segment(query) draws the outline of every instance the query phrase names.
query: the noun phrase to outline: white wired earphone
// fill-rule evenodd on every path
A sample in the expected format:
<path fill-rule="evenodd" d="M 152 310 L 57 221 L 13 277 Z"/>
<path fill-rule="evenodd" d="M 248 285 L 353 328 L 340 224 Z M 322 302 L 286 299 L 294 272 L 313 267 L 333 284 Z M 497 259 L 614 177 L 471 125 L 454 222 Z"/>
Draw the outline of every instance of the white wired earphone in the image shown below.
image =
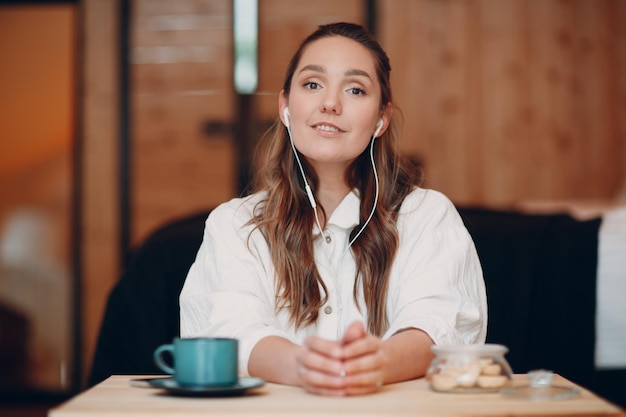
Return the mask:
<path fill-rule="evenodd" d="M 289 113 L 288 107 L 285 107 L 283 114 L 283 122 L 287 130 L 293 152 L 304 182 L 306 192 L 309 200 L 314 212 L 316 223 L 321 235 L 322 235 L 327 242 L 328 238 L 323 231 L 316 208 L 317 206 L 314 196 L 307 179 L 292 137 L 289 119 L 290 114 Z M 379 192 L 379 183 L 378 176 L 373 155 L 373 147 L 374 141 L 378 136 L 384 125 L 382 117 L 378 122 L 370 144 L 370 159 L 372 164 L 373 172 L 375 179 L 375 197 L 372 209 L 367 219 L 359 231 L 348 244 L 344 253 L 349 249 L 357 238 L 358 238 L 372 218 L 376 208 Z"/>

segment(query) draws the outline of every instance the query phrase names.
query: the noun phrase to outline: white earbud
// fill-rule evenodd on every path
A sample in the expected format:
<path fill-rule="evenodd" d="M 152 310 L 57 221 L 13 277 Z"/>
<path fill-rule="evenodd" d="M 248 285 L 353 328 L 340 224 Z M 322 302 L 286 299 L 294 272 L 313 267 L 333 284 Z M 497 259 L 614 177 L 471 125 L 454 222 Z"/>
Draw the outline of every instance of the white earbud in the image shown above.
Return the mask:
<path fill-rule="evenodd" d="M 283 112 L 283 118 L 284 118 L 283 122 L 287 128 L 290 126 L 289 119 L 289 112 L 288 107 L 285 107 L 284 111 Z"/>
<path fill-rule="evenodd" d="M 378 122 L 376 126 L 376 129 L 373 135 L 373 138 L 377 138 L 380 133 L 381 129 L 382 130 L 384 123 L 382 117 Z"/>

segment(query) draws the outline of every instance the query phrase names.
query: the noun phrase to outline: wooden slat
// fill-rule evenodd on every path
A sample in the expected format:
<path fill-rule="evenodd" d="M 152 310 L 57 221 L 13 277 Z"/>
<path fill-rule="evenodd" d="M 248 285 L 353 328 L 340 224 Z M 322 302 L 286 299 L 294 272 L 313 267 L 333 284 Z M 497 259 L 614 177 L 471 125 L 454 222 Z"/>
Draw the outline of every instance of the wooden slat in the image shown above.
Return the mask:
<path fill-rule="evenodd" d="M 446 4 L 443 13 L 443 25 L 441 29 L 443 39 L 440 62 L 442 95 L 437 114 L 437 124 L 441 127 L 443 144 L 440 155 L 434 168 L 438 170 L 436 175 L 457 198 L 463 200 L 468 200 L 473 192 L 470 187 L 473 177 L 471 170 L 472 163 L 471 144 L 472 132 L 468 127 L 468 110 L 472 105 L 472 98 L 466 89 L 468 69 L 468 62 L 472 56 L 468 54 L 467 42 L 470 40 L 464 36 L 468 29 L 468 2 L 451 2 Z"/>
<path fill-rule="evenodd" d="M 490 184 L 485 191 L 485 197 L 496 204 L 502 204 L 509 200 L 519 198 L 516 189 L 517 184 L 515 174 L 523 162 L 525 155 L 521 143 L 526 138 L 518 119 L 520 104 L 521 81 L 524 76 L 524 63 L 519 60 L 519 49 L 523 39 L 523 9 L 525 1 L 503 1 L 493 8 L 493 3 L 486 1 L 480 1 L 482 19 L 483 69 L 483 118 L 484 122 L 482 163 L 485 168 L 483 182 Z"/>
<path fill-rule="evenodd" d="M 617 37 L 617 3 L 606 0 L 597 1 L 592 3 L 578 0 L 579 32 L 579 61 L 577 67 L 581 70 L 580 75 L 581 84 L 579 106 L 579 115 L 584 121 L 581 130 L 586 137 L 581 142 L 580 161 L 585 161 L 585 173 L 580 175 L 580 179 L 592 197 L 600 197 L 617 192 L 621 178 L 613 175 L 620 162 L 620 153 L 615 151 L 619 145 L 617 133 L 617 117 L 616 110 L 619 106 L 619 74 L 625 71 L 624 67 L 620 68 L 618 49 L 618 44 L 614 41 Z"/>
<path fill-rule="evenodd" d="M 449 196 L 462 204 L 475 205 L 482 205 L 485 201 L 485 184 L 481 179 L 485 177 L 485 170 L 481 156 L 484 145 L 482 140 L 483 134 L 483 97 L 484 85 L 489 83 L 482 76 L 482 64 L 483 48 L 480 37 L 481 33 L 482 19 L 479 8 L 469 6 L 466 12 L 466 28 L 465 32 L 467 61 L 466 66 L 466 81 L 464 87 L 467 96 L 466 115 L 466 124 L 469 145 L 467 151 L 468 156 L 467 171 L 465 175 L 469 177 L 468 186 L 469 191 L 464 199 L 453 194 Z"/>
<path fill-rule="evenodd" d="M 617 128 L 618 146 L 614 153 L 620 154 L 619 150 L 621 147 L 621 153 L 622 157 L 619 165 L 620 171 L 618 175 L 620 186 L 618 193 L 618 198 L 622 203 L 626 203 L 626 70 L 624 69 L 626 66 L 626 43 L 626 1 L 621 1 L 617 3 L 614 13 L 617 17 L 617 31 L 616 35 L 617 41 L 617 51 L 615 55 L 619 57 L 619 61 L 618 72 L 619 76 L 617 80 L 618 85 L 615 89 L 619 91 L 618 96 L 618 103 L 614 104 L 614 109 Z"/>
<path fill-rule="evenodd" d="M 83 187 L 82 274 L 83 286 L 82 290 L 83 354 L 84 373 L 89 371 L 107 295 L 119 276 L 118 237 L 119 224 L 118 209 L 118 99 L 119 83 L 117 75 L 118 49 L 118 1 L 85 0 L 82 4 L 83 58 L 82 136 L 82 178 Z"/>
<path fill-rule="evenodd" d="M 533 104 L 529 111 L 529 144 L 535 151 L 530 155 L 529 162 L 532 169 L 528 170 L 529 178 L 536 185 L 534 192 L 537 198 L 559 197 L 557 193 L 563 192 L 565 184 L 560 181 L 563 177 L 555 169 L 552 163 L 559 156 L 562 165 L 571 159 L 570 144 L 575 138 L 571 124 L 563 122 L 570 119 L 572 114 L 571 85 L 573 62 L 571 49 L 566 46 L 573 43 L 574 28 L 568 24 L 571 7 L 567 4 L 549 1 L 532 4 L 532 18 L 528 21 L 529 47 L 528 58 L 529 76 L 533 81 L 529 86 L 529 93 Z"/>
<path fill-rule="evenodd" d="M 176 15 L 199 16 L 201 15 L 210 16 L 229 16 L 232 12 L 232 2 L 227 1 L 209 0 L 178 0 L 174 2 L 167 0 L 133 0 L 132 5 L 134 16 L 147 17 L 154 16 L 158 17 Z"/>
<path fill-rule="evenodd" d="M 405 152 L 425 156 L 430 146 L 433 127 L 429 123 L 435 104 L 425 98 L 432 97 L 432 89 L 438 81 L 436 68 L 437 54 L 435 49 L 436 39 L 430 28 L 433 22 L 441 19 L 441 4 L 420 0 L 412 1 L 377 2 L 381 12 L 379 41 L 386 50 L 391 61 L 392 71 L 391 79 L 395 103 L 403 115 L 403 129 L 404 133 L 401 144 Z M 428 170 L 427 184 L 432 184 L 434 180 Z"/>

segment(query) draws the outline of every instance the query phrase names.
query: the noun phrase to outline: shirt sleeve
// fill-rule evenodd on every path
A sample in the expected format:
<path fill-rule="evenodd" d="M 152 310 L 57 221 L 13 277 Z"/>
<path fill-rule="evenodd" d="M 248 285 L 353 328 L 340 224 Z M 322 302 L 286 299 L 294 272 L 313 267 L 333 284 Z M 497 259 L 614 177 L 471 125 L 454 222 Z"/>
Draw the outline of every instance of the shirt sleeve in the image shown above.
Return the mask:
<path fill-rule="evenodd" d="M 248 374 L 248 362 L 251 351 L 260 339 L 272 335 L 288 338 L 287 334 L 278 327 L 274 310 L 274 299 L 273 268 L 261 260 L 269 257 L 260 255 L 260 251 L 267 251 L 267 246 L 259 230 L 253 231 L 253 226 L 246 225 L 251 215 L 250 209 L 239 201 L 236 205 L 234 201 L 218 206 L 209 216 L 205 224 L 204 236 L 196 258 L 189 271 L 180 296 L 180 317 L 181 337 L 227 337 L 239 339 L 239 373 L 244 376 Z"/>
<path fill-rule="evenodd" d="M 436 344 L 456 344 L 485 343 L 487 319 L 487 302 L 482 270 L 474 244 L 455 207 L 444 195 L 435 191 L 419 189 L 408 196 L 400 211 L 398 222 L 400 245 L 393 274 L 394 279 L 390 283 L 387 308 L 390 326 L 383 338 L 389 338 L 398 331 L 409 328 L 417 328 L 426 332 Z"/>

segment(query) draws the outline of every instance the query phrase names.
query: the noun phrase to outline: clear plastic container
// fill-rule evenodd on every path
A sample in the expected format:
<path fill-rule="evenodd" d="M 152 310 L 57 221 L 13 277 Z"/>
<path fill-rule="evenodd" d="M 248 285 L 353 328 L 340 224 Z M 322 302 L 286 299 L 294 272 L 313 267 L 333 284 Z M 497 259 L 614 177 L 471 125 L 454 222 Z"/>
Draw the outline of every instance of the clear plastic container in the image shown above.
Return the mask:
<path fill-rule="evenodd" d="M 554 375 L 553 371 L 540 369 L 531 371 L 527 373 L 528 384 L 517 386 L 510 386 L 505 388 L 501 391 L 503 395 L 510 397 L 535 401 L 562 400 L 573 398 L 581 394 L 578 388 L 555 385 L 552 384 Z"/>
<path fill-rule="evenodd" d="M 432 389 L 439 392 L 470 393 L 498 392 L 503 388 L 510 385 L 513 377 L 512 371 L 504 356 L 508 352 L 508 348 L 502 345 L 492 344 L 482 344 L 478 345 L 436 345 L 431 348 L 435 355 L 426 375 Z"/>

